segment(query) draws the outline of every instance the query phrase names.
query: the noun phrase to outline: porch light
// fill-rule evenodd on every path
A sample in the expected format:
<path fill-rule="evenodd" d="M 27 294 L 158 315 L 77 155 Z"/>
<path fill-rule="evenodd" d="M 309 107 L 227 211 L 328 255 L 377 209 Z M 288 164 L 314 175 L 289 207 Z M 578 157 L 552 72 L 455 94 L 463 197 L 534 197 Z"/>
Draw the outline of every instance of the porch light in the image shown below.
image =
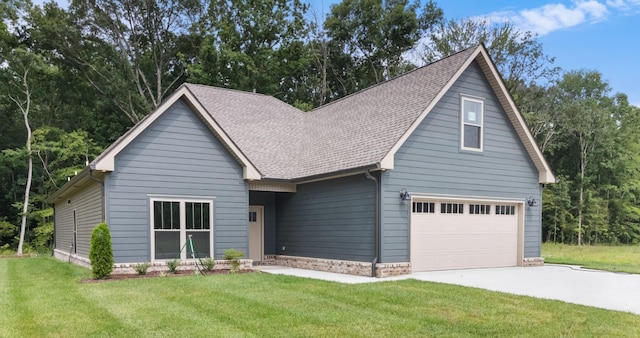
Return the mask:
<path fill-rule="evenodd" d="M 406 203 L 411 200 L 411 197 L 408 191 L 404 188 L 403 187 L 400 191 L 400 198 L 403 203 Z"/>
<path fill-rule="evenodd" d="M 531 196 L 527 199 L 527 203 L 529 207 L 535 206 L 537 203 L 537 202 L 533 196 Z"/>

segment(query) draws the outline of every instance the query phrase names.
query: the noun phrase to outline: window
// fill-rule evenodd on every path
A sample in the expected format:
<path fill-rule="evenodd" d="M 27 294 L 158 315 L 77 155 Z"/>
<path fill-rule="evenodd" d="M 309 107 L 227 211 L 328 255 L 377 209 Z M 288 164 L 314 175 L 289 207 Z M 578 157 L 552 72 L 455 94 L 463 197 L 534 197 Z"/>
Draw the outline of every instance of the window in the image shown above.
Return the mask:
<path fill-rule="evenodd" d="M 162 199 L 151 199 L 151 220 L 152 232 L 151 236 L 152 250 L 152 260 L 165 259 L 171 260 L 176 258 L 185 259 L 192 257 L 193 252 L 198 257 L 212 257 L 213 249 L 213 200 L 203 201 L 196 200 Z"/>
<path fill-rule="evenodd" d="M 463 214 L 464 212 L 464 204 L 452 203 L 441 203 L 441 214 Z"/>
<path fill-rule="evenodd" d="M 435 203 L 433 202 L 413 202 L 413 212 L 416 213 L 435 213 Z"/>
<path fill-rule="evenodd" d="M 462 149 L 469 150 L 482 151 L 483 145 L 483 101 L 478 99 L 474 99 L 466 97 L 462 97 L 461 101 L 462 113 L 462 126 L 461 137 Z"/>
<path fill-rule="evenodd" d="M 515 215 L 515 206 L 511 205 L 496 205 L 496 210 L 495 214 L 498 215 Z"/>
<path fill-rule="evenodd" d="M 480 204 L 470 204 L 469 207 L 469 214 L 480 215 L 489 215 L 490 213 L 490 205 Z"/>

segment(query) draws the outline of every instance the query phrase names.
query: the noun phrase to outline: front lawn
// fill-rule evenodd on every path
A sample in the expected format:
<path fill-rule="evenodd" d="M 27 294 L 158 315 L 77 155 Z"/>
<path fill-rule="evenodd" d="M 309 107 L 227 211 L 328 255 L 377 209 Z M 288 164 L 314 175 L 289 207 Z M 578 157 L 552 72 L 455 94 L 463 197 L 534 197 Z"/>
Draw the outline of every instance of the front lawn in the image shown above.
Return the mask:
<path fill-rule="evenodd" d="M 536 336 L 640 336 L 640 316 L 559 302 L 505 294 L 469 288 L 411 280 L 350 285 L 285 276 L 257 273 L 230 275 L 167 277 L 93 283 L 78 283 L 91 274 L 88 270 L 49 258 L 27 258 L 23 259 L 0 259 L 0 337 L 25 337 L 120 336 L 125 337 L 164 336 L 255 336 L 259 337 L 284 336 Z"/>
<path fill-rule="evenodd" d="M 623 272 L 636 273 L 640 273 L 640 245 L 620 246 L 609 246 L 599 245 L 595 246 L 583 245 L 582 246 L 550 243 L 542 244 L 542 255 L 547 263 L 578 265 L 587 268 L 602 270 Z"/>

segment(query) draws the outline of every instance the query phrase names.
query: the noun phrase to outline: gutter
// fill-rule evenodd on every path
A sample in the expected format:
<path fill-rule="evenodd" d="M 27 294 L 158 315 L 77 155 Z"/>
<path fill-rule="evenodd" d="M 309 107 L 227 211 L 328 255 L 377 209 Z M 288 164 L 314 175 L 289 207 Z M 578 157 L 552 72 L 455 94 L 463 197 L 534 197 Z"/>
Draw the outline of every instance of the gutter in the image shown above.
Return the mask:
<path fill-rule="evenodd" d="M 379 215 L 380 213 L 380 197 L 379 199 L 380 184 L 377 178 L 376 178 L 370 174 L 370 170 L 365 170 L 365 176 L 366 178 L 375 182 L 375 230 L 374 256 L 372 263 L 371 277 L 376 277 L 376 265 L 379 260 L 380 254 L 380 242 L 381 224 Z"/>

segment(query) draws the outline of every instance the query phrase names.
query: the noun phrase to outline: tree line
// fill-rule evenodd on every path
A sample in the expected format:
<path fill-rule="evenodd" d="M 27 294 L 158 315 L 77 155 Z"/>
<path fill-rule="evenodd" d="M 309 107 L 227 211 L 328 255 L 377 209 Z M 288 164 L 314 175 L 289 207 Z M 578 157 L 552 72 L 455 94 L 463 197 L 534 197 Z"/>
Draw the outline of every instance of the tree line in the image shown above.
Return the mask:
<path fill-rule="evenodd" d="M 320 9 L 298 0 L 73 0 L 66 9 L 53 2 L 35 5 L 28 0 L 8 0 L 0 3 L 0 113 L 3 128 L 0 137 L 0 250 L 43 251 L 52 246 L 53 212 L 44 200 L 104 149 L 162 102 L 164 98 L 185 81 L 256 92 L 272 96 L 307 111 L 481 42 L 486 46 L 537 141 L 559 180 L 543 189 L 543 240 L 570 243 L 637 243 L 640 236 L 640 169 L 639 108 L 629 104 L 625 93 L 612 93 L 605 79 L 595 70 L 563 70 L 553 65 L 554 58 L 546 54 L 536 35 L 519 29 L 511 23 L 493 24 L 477 19 L 448 20 L 438 3 L 403 0 L 345 0 L 332 6 L 326 17 L 319 14 Z"/>

